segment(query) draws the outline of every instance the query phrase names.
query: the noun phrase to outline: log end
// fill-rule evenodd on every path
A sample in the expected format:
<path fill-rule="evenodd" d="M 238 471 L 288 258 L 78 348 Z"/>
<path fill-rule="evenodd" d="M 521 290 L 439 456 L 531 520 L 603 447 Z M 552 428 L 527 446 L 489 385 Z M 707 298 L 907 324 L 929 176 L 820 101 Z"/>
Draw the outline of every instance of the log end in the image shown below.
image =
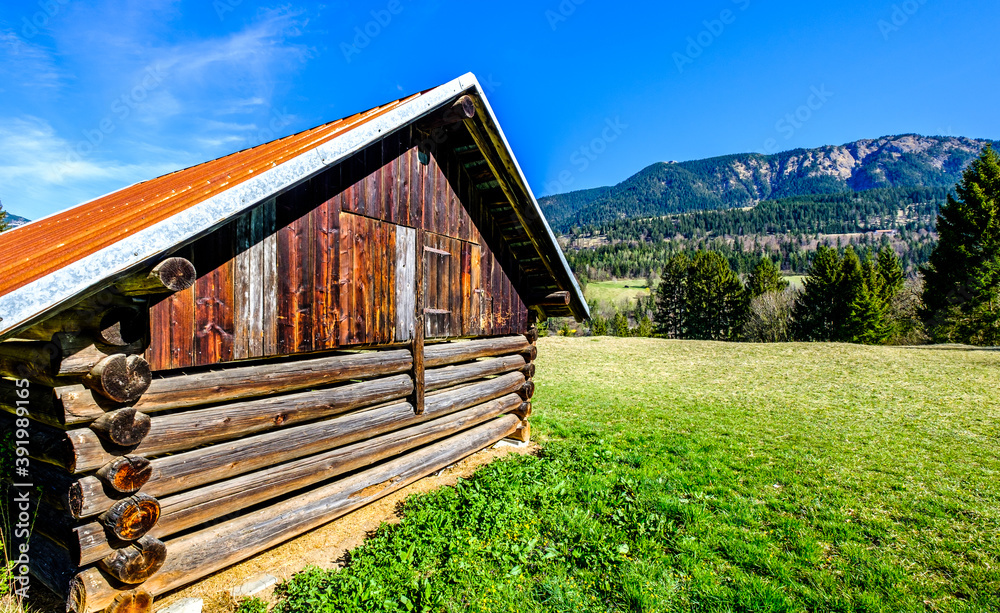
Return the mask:
<path fill-rule="evenodd" d="M 148 613 L 152 611 L 153 597 L 148 591 L 141 589 L 136 589 L 119 593 L 114 600 L 104 611 L 104 613 Z"/>
<path fill-rule="evenodd" d="M 528 422 L 524 422 L 508 437 L 522 443 L 530 442 L 530 425 Z"/>
<path fill-rule="evenodd" d="M 150 460 L 141 456 L 127 455 L 113 460 L 99 470 L 96 475 L 109 487 L 116 492 L 130 494 L 137 492 L 152 476 L 153 468 Z"/>
<path fill-rule="evenodd" d="M 161 510 L 159 502 L 151 496 L 140 493 L 128 498 L 118 501 L 107 511 L 100 516 L 100 521 L 114 536 L 123 541 L 133 541 L 145 535 L 157 522 L 160 516 Z"/>
<path fill-rule="evenodd" d="M 455 120 L 456 121 L 466 120 L 474 118 L 476 112 L 474 102 L 471 96 L 467 95 L 463 95 L 451 106 L 451 113 Z"/>
<path fill-rule="evenodd" d="M 138 400 L 149 387 L 152 380 L 152 372 L 148 363 L 142 356 L 134 355 L 115 354 L 104 359 L 96 365 L 89 375 L 84 380 L 84 385 L 102 394 L 111 400 L 122 403 L 129 403 Z"/>
<path fill-rule="evenodd" d="M 530 400 L 534 394 L 535 386 L 534 382 L 528 379 L 522 386 L 518 392 L 522 399 L 526 401 Z"/>
<path fill-rule="evenodd" d="M 536 370 L 535 364 L 532 361 L 520 369 L 519 371 L 524 375 L 526 379 L 530 379 L 534 377 Z"/>
<path fill-rule="evenodd" d="M 537 357 L 537 348 L 535 345 L 531 345 L 521 353 L 526 362 L 530 362 L 534 361 Z"/>
<path fill-rule="evenodd" d="M 133 447 L 141 443 L 150 430 L 151 420 L 149 416 L 132 408 L 126 408 L 107 413 L 89 426 L 102 439 L 118 447 Z"/>
<path fill-rule="evenodd" d="M 538 331 L 537 326 L 531 325 L 526 332 L 525 336 L 530 344 L 534 344 L 538 338 Z"/>
<path fill-rule="evenodd" d="M 195 266 L 188 259 L 177 257 L 173 257 L 165 260 L 156 266 L 153 270 L 152 275 L 156 276 L 167 290 L 174 292 L 185 290 L 193 286 L 197 278 Z"/>
<path fill-rule="evenodd" d="M 147 535 L 140 538 L 133 544 L 125 548 L 117 549 L 99 562 L 100 568 L 114 577 L 126 584 L 136 584 L 144 582 L 162 567 L 166 559 L 167 549 L 163 542 L 151 536 Z"/>

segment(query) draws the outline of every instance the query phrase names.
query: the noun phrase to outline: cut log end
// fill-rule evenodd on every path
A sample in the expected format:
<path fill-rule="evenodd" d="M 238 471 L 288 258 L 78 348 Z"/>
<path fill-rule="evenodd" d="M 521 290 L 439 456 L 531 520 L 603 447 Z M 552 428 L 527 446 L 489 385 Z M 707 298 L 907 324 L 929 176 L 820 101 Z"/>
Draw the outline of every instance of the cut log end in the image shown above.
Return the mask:
<path fill-rule="evenodd" d="M 104 613 L 148 613 L 152 611 L 153 597 L 150 593 L 142 589 L 135 589 L 118 594 L 113 601 L 104 611 Z"/>
<path fill-rule="evenodd" d="M 531 345 L 521 353 L 525 360 L 525 361 L 530 362 L 534 361 L 537 357 L 537 348 L 535 345 Z"/>
<path fill-rule="evenodd" d="M 508 437 L 522 443 L 530 442 L 530 425 L 528 422 L 524 422 Z"/>
<path fill-rule="evenodd" d="M 521 419 L 525 420 L 529 418 L 532 412 L 532 406 L 531 402 L 524 401 L 517 409 L 511 412 Z"/>
<path fill-rule="evenodd" d="M 528 328 L 525 335 L 529 343 L 533 344 L 537 341 L 538 337 L 538 331 L 537 326 L 533 325 Z"/>
<path fill-rule="evenodd" d="M 146 458 L 138 456 L 127 455 L 122 457 L 116 458 L 97 471 L 97 476 L 110 488 L 121 493 L 131 494 L 136 492 L 151 478 L 153 470 L 151 462 Z"/>
<path fill-rule="evenodd" d="M 127 403 L 137 401 L 149 387 L 152 380 L 152 374 L 149 364 L 142 356 L 134 355 L 115 354 L 101 360 L 83 380 L 85 386 L 98 392 L 108 398 L 116 402 Z"/>
<path fill-rule="evenodd" d="M 467 95 L 464 95 L 455 102 L 450 109 L 450 116 L 456 121 L 461 121 L 474 118 L 476 112 L 474 102 L 471 96 Z"/>
<path fill-rule="evenodd" d="M 116 286 L 119 292 L 126 295 L 140 295 L 182 291 L 193 286 L 197 278 L 197 273 L 195 267 L 188 259 L 173 257 L 165 260 L 157 265 L 147 274 L 139 275 L 122 280 Z"/>
<path fill-rule="evenodd" d="M 519 370 L 524 375 L 526 379 L 530 379 L 534 377 L 536 370 L 535 363 L 529 363 Z"/>
<path fill-rule="evenodd" d="M 526 401 L 530 400 L 534 394 L 535 386 L 534 382 L 529 380 L 525 382 L 521 388 L 518 393 L 521 398 Z"/>
<path fill-rule="evenodd" d="M 110 509 L 100 516 L 99 520 L 114 536 L 123 541 L 132 541 L 145 535 L 159 520 L 161 509 L 159 502 L 154 498 L 148 495 L 140 493 L 129 498 L 116 502 Z"/>
<path fill-rule="evenodd" d="M 139 444 L 150 431 L 151 421 L 149 416 L 132 408 L 125 408 L 107 413 L 90 425 L 91 429 L 102 439 L 114 445 L 122 447 L 133 447 Z"/>
<path fill-rule="evenodd" d="M 194 285 L 197 275 L 194 265 L 188 260 L 184 258 L 174 257 L 163 261 L 154 268 L 150 276 L 154 276 L 159 279 L 164 288 L 172 292 L 182 291 Z"/>
<path fill-rule="evenodd" d="M 125 548 L 116 550 L 99 562 L 100 568 L 124 583 L 133 584 L 142 583 L 159 570 L 162 566 L 166 559 L 167 549 L 163 542 L 151 536 L 147 535 L 140 538 L 133 544 Z"/>

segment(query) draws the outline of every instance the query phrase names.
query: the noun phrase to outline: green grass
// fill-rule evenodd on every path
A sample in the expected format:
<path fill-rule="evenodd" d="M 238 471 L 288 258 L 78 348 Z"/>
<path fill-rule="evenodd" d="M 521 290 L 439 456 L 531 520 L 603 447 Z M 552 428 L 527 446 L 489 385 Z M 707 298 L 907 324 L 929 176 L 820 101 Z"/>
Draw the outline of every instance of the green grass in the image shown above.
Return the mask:
<path fill-rule="evenodd" d="M 648 296 L 650 292 L 645 279 L 620 279 L 622 280 L 589 282 L 585 290 L 585 298 L 589 301 L 595 301 L 612 305 L 618 305 L 623 299 L 633 303 L 638 296 Z"/>
<path fill-rule="evenodd" d="M 754 345 L 636 339 L 540 338 L 534 431 L 544 442 L 539 457 L 514 458 L 491 464 L 460 485 L 408 500 L 401 524 L 384 527 L 354 552 L 342 571 L 309 570 L 286 585 L 280 610 L 289 612 L 400 611 L 714 611 L 723 612 L 1000 611 L 1000 352 L 869 347 L 823 344 Z"/>

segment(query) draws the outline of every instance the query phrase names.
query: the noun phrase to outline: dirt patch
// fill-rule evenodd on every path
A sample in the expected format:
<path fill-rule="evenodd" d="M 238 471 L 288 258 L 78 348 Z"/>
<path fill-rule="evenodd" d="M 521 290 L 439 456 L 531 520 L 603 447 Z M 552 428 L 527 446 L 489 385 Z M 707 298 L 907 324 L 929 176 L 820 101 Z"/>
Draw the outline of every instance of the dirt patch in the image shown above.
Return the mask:
<path fill-rule="evenodd" d="M 298 537 L 181 589 L 156 598 L 154 609 L 158 610 L 183 598 L 196 597 L 205 599 L 203 613 L 230 613 L 236 609 L 228 591 L 261 573 L 269 573 L 283 582 L 308 566 L 331 568 L 340 567 L 347 552 L 363 543 L 366 537 L 384 523 L 395 523 L 399 522 L 398 506 L 408 496 L 455 484 L 459 478 L 469 477 L 481 466 L 512 453 L 523 454 L 536 453 L 537 446 L 533 444 L 523 447 L 505 446 L 487 449 L 476 453 L 434 475 L 427 477 L 362 508 Z M 270 601 L 272 589 L 256 595 Z"/>

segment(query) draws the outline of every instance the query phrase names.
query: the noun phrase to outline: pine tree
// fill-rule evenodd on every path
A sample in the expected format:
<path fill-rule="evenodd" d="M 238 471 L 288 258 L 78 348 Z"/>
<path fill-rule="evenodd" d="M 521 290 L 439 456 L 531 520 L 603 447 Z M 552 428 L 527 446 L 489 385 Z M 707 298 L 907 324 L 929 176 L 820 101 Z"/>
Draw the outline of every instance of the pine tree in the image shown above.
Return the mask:
<path fill-rule="evenodd" d="M 835 341 L 845 314 L 840 294 L 842 281 L 842 261 L 836 250 L 820 244 L 804 284 L 804 289 L 793 306 L 791 333 L 794 339 L 802 341 Z"/>
<path fill-rule="evenodd" d="M 881 299 L 888 304 L 904 287 L 906 278 L 900 259 L 890 245 L 886 244 L 882 248 L 878 253 L 877 258 L 877 269 L 878 273 L 881 278 L 882 288 Z"/>
<path fill-rule="evenodd" d="M 848 314 L 840 340 L 857 343 L 870 344 L 882 344 L 889 338 L 891 331 L 887 315 L 887 304 L 883 297 L 887 295 L 885 290 L 886 284 L 877 265 L 870 256 L 858 267 L 857 257 L 851 249 L 849 254 L 844 257 L 845 265 L 849 260 L 851 271 L 845 270 L 842 285 L 845 297 L 849 297 Z"/>
<path fill-rule="evenodd" d="M 685 333 L 684 322 L 687 298 L 687 282 L 689 269 L 691 265 L 690 257 L 682 253 L 672 256 L 667 262 L 663 270 L 660 282 L 656 289 L 655 320 L 655 330 L 657 334 L 669 338 L 683 338 Z"/>
<path fill-rule="evenodd" d="M 747 290 L 751 299 L 756 298 L 768 292 L 777 292 L 784 291 L 789 285 L 788 281 L 782 276 L 780 271 L 771 259 L 763 256 L 749 276 L 747 283 Z"/>
<path fill-rule="evenodd" d="M 936 340 L 988 345 L 1000 332 L 997 327 L 1000 316 L 1000 156 L 988 145 L 979 157 L 964 171 L 962 181 L 956 186 L 957 198 L 949 196 L 938 217 L 937 227 L 939 240 L 922 272 L 924 276 L 923 313 L 929 331 Z"/>
<path fill-rule="evenodd" d="M 690 265 L 687 286 L 686 316 L 684 320 L 687 338 L 707 340 L 736 340 L 747 318 L 749 301 L 744 287 L 726 259 L 720 253 L 700 251 L 695 256 Z"/>
<path fill-rule="evenodd" d="M 620 311 L 617 311 L 612 321 L 612 332 L 615 336 L 622 337 L 627 337 L 631 336 L 631 333 L 627 316 Z"/>
<path fill-rule="evenodd" d="M 7 221 L 7 212 L 3 208 L 2 202 L 0 202 L 0 232 L 6 231 L 9 227 L 9 223 Z"/>
<path fill-rule="evenodd" d="M 594 336 L 604 336 L 608 335 L 608 324 L 607 319 L 597 312 L 591 317 L 590 322 L 591 334 Z"/>

